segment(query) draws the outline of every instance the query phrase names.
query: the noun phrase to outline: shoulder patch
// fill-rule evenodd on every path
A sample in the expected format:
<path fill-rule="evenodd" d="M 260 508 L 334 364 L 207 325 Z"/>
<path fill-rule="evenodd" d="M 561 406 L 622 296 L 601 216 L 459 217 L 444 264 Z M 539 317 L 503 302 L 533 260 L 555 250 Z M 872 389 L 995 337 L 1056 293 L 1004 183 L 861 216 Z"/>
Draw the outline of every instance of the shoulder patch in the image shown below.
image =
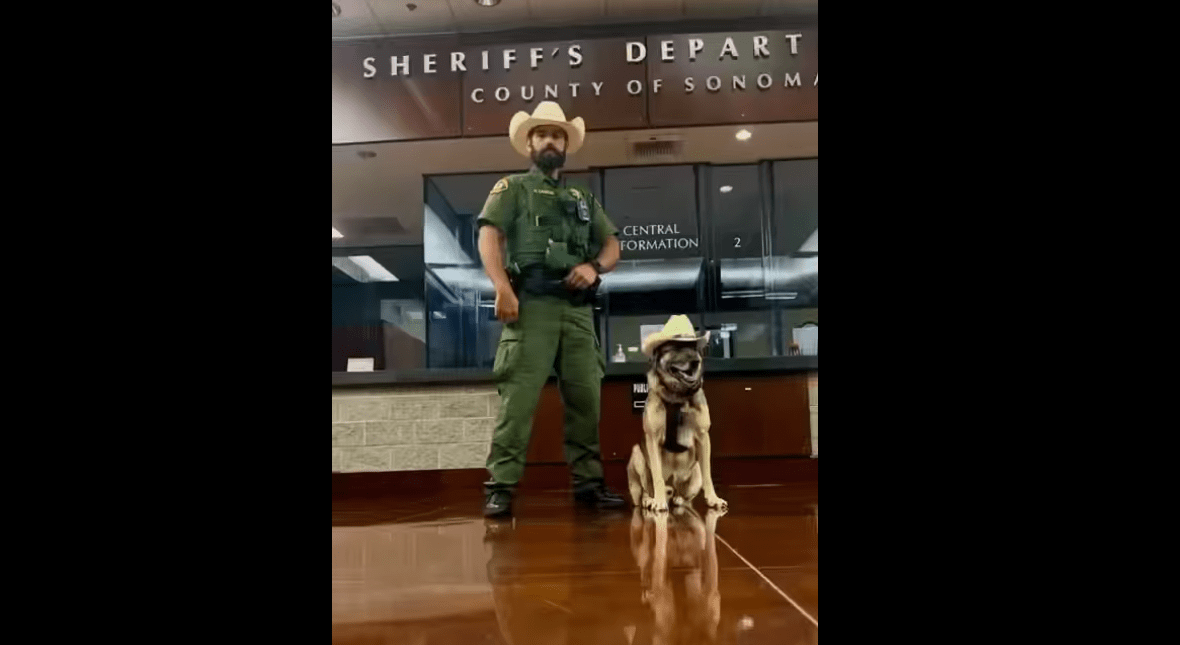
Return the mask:
<path fill-rule="evenodd" d="M 581 199 L 581 195 L 577 188 L 570 188 L 569 191 L 572 196 L 576 199 Z"/>
<path fill-rule="evenodd" d="M 507 190 L 508 186 L 507 179 L 500 179 L 495 185 L 491 191 L 492 196 L 493 195 L 501 193 Z"/>

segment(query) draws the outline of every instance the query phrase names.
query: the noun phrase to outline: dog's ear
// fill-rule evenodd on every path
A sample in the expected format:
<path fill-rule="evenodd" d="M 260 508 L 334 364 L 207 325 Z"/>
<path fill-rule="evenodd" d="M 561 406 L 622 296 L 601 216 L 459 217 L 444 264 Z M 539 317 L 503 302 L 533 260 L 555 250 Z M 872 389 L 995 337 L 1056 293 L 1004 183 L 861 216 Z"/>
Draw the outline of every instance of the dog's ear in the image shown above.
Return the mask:
<path fill-rule="evenodd" d="M 702 337 L 697 341 L 697 348 L 700 353 L 705 354 L 709 344 L 711 332 L 707 330 Z"/>

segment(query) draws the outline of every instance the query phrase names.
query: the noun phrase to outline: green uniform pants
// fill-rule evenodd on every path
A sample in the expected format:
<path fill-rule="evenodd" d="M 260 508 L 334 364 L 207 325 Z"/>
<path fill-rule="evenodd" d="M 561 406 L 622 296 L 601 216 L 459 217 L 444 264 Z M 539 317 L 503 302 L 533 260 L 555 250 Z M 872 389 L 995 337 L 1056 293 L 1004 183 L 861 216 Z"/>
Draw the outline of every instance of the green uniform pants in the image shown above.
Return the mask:
<path fill-rule="evenodd" d="M 533 416 L 543 388 L 552 370 L 556 368 L 564 410 L 564 456 L 571 469 L 576 491 L 602 483 L 603 473 L 599 443 L 600 398 L 605 362 L 594 327 L 592 306 L 576 306 L 557 297 L 521 294 L 518 321 L 504 325 L 495 358 L 494 371 L 501 400 L 487 465 L 490 475 L 489 490 L 513 490 L 522 477 L 531 434 Z"/>

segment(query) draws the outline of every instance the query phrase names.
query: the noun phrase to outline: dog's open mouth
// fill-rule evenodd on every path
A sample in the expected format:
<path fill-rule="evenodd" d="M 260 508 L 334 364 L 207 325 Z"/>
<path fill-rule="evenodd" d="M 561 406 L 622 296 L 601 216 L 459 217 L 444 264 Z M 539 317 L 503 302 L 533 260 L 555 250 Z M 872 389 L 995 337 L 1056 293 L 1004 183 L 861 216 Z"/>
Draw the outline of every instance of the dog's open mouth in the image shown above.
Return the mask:
<path fill-rule="evenodd" d="M 689 383 L 694 383 L 699 377 L 699 361 L 692 361 L 690 362 L 671 365 L 670 370 L 677 379 Z"/>

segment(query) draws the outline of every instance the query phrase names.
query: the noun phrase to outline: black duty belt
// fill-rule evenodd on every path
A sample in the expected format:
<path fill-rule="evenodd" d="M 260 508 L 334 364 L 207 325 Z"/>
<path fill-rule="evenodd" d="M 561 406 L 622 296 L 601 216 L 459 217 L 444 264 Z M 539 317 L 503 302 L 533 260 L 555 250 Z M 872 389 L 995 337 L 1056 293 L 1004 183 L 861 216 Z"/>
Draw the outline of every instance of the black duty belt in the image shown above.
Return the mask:
<path fill-rule="evenodd" d="M 514 275 L 510 274 L 510 280 L 517 295 L 526 294 L 537 296 L 550 296 L 565 299 L 576 305 L 592 304 L 596 299 L 597 288 L 601 281 L 596 281 L 594 285 L 582 290 L 570 290 L 564 283 L 565 275 L 559 276 L 546 271 L 541 267 L 525 269 Z"/>

